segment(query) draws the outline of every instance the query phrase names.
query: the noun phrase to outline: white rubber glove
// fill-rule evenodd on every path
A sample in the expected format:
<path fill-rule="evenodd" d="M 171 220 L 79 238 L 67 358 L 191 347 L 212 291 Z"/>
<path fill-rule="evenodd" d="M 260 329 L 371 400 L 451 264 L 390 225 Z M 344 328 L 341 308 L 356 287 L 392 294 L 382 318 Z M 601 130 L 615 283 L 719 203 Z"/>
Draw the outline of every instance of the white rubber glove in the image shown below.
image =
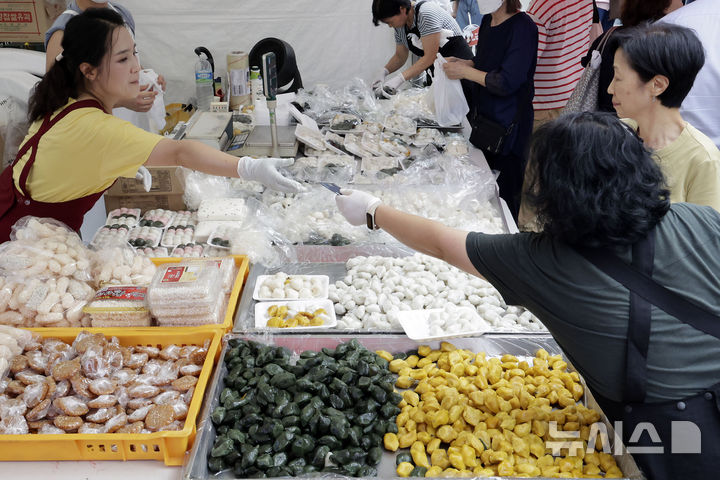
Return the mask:
<path fill-rule="evenodd" d="M 382 71 L 378 71 L 376 75 L 373 78 L 372 89 L 375 89 L 382 85 L 389 72 L 387 68 L 383 68 Z"/>
<path fill-rule="evenodd" d="M 263 158 L 241 157 L 238 162 L 237 167 L 237 171 L 240 177 L 246 180 L 250 180 L 257 181 L 272 189 L 288 193 L 298 193 L 305 190 L 300 183 L 285 177 L 277 171 L 277 168 L 290 166 L 294 163 L 294 159 L 290 158 Z"/>
<path fill-rule="evenodd" d="M 391 89 L 391 91 L 395 91 L 406 81 L 402 73 L 403 72 L 397 72 L 391 76 L 386 79 L 383 85 L 384 89 L 385 88 Z"/>
<path fill-rule="evenodd" d="M 381 203 L 380 199 L 368 193 L 362 191 L 347 189 L 341 189 L 340 194 L 335 196 L 337 206 L 340 212 L 350 224 L 358 226 L 367 224 L 367 213 L 375 209 Z"/>

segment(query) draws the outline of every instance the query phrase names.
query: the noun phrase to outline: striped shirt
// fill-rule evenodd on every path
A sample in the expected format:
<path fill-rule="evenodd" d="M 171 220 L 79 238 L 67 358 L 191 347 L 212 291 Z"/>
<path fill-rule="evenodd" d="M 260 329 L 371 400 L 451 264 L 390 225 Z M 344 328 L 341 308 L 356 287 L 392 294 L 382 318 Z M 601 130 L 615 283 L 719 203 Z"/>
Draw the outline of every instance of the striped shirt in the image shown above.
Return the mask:
<path fill-rule="evenodd" d="M 454 18 L 438 4 L 430 1 L 425 1 L 420 8 L 419 15 L 414 16 L 412 28 L 417 26 L 421 37 L 437 33 L 444 29 L 453 31 L 456 36 L 461 36 L 462 32 L 458 24 Z M 404 28 L 394 28 L 395 43 L 401 45 L 408 47 L 408 42 Z M 411 8 L 415 9 L 416 5 L 414 2 Z"/>
<path fill-rule="evenodd" d="M 592 0 L 533 0 L 528 10 L 537 25 L 539 38 L 537 66 L 534 79 L 535 93 L 533 104 L 535 110 L 550 110 L 564 107 L 583 71 L 580 60 L 586 54 L 590 44 L 590 27 L 592 23 L 593 11 Z"/>

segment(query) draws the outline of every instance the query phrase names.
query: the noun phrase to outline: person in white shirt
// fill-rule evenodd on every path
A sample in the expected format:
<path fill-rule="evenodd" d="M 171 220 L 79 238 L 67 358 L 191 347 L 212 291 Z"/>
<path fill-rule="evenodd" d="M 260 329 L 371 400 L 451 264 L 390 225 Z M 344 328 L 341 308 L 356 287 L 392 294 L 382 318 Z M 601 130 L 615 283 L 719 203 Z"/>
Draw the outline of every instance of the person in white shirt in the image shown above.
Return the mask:
<path fill-rule="evenodd" d="M 720 83 L 720 11 L 720 4 L 715 0 L 695 0 L 695 1 L 666 15 L 660 21 L 687 27 L 695 30 L 705 49 L 706 61 L 696 78 L 695 83 L 681 106 L 680 112 L 685 119 L 708 137 L 720 148 L 720 91 L 718 87 Z"/>

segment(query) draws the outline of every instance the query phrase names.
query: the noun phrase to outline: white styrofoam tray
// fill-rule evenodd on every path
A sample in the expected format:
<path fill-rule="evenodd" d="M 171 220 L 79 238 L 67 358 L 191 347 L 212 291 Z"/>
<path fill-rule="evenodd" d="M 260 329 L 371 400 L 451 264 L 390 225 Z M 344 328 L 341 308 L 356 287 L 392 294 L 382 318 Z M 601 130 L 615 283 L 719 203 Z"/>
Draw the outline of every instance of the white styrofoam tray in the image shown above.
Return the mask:
<path fill-rule="evenodd" d="M 491 325 L 487 324 L 487 328 L 478 330 L 464 331 L 453 333 L 448 333 L 436 336 L 430 335 L 429 328 L 429 318 L 431 313 L 436 312 L 444 312 L 442 308 L 436 309 L 397 311 L 398 319 L 405 332 L 409 338 L 418 341 L 428 341 L 481 335 L 492 330 Z M 479 318 L 477 311 L 469 307 L 457 307 L 458 310 L 463 310 L 468 312 Z"/>
<path fill-rule="evenodd" d="M 263 297 L 260 296 L 260 290 L 264 282 L 274 275 L 260 275 L 256 281 L 253 293 L 253 299 L 260 301 L 281 301 L 285 300 L 290 301 L 320 299 L 327 299 L 329 287 L 329 277 L 326 275 L 298 275 L 290 274 L 288 278 L 292 278 L 299 277 L 303 279 L 321 278 L 321 291 L 318 296 L 310 297 L 306 297 L 294 299 Z"/>
<path fill-rule="evenodd" d="M 315 300 L 259 302 L 255 304 L 255 328 L 262 329 L 269 329 L 282 331 L 312 330 L 334 328 L 337 324 L 337 320 L 332 300 L 326 299 L 313 299 Z M 269 319 L 267 311 L 272 305 L 281 306 L 288 306 L 290 309 L 298 311 L 307 311 L 311 313 L 320 308 L 325 309 L 329 320 L 322 325 L 285 328 L 275 328 L 266 326 Z"/>

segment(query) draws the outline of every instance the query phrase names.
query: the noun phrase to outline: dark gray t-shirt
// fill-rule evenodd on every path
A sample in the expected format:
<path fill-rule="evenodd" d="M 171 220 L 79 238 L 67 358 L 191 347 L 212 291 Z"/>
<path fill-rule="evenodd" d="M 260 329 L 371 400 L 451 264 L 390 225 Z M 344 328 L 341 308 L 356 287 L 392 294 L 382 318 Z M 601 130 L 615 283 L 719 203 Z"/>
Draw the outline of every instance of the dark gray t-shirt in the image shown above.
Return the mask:
<path fill-rule="evenodd" d="M 476 269 L 499 290 L 507 304 L 522 305 L 534 313 L 545 325 L 594 391 L 612 400 L 621 401 L 625 376 L 625 354 L 629 309 L 629 294 L 626 288 L 596 268 L 567 245 L 540 234 L 493 235 L 469 233 L 466 246 L 469 257 Z M 676 202 L 657 227 L 653 277 L 659 283 L 718 316 L 720 323 L 720 214 L 710 207 Z M 682 399 L 720 381 L 720 340 L 683 323 L 653 306 L 648 359 L 647 402 Z M 629 264 L 631 250 L 627 246 L 619 255 Z"/>

